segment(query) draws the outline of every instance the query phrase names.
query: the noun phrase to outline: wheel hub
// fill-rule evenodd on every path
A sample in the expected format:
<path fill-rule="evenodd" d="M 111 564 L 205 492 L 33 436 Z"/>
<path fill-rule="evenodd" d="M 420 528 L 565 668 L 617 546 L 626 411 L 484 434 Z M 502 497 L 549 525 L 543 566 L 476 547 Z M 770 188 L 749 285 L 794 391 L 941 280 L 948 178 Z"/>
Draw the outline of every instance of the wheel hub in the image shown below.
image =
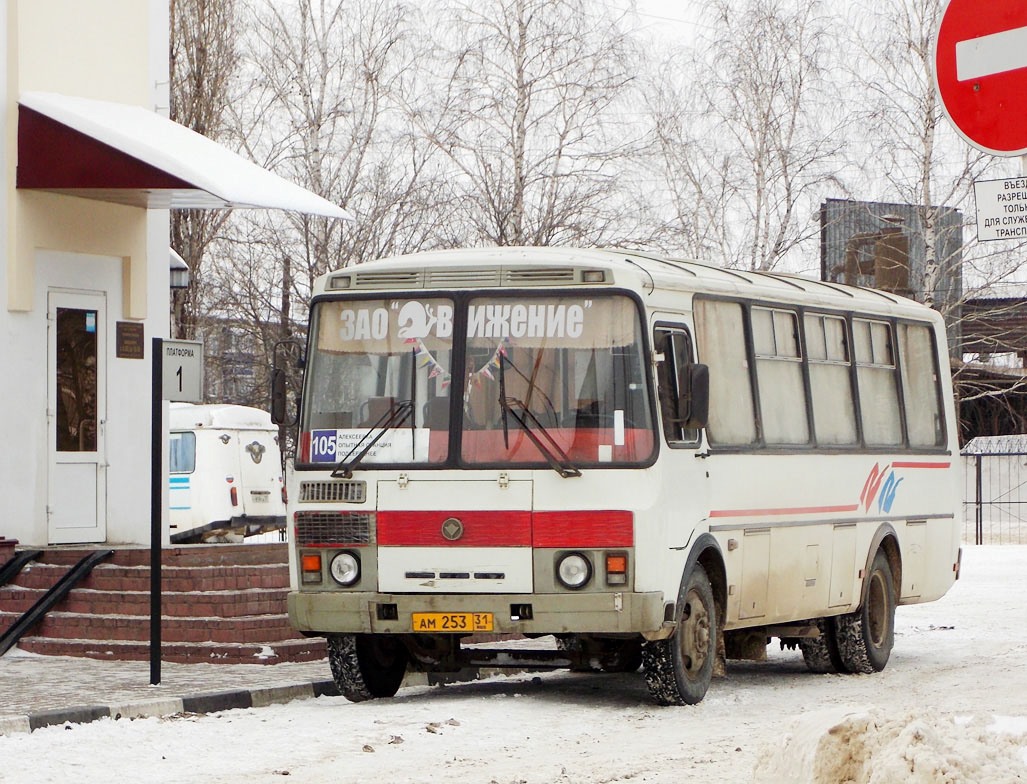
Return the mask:
<path fill-rule="evenodd" d="M 690 672 L 696 672 L 702 669 L 706 661 L 710 640 L 710 628 L 709 615 L 698 594 L 694 591 L 690 591 L 686 598 L 686 604 L 683 612 L 680 644 L 686 669 Z"/>

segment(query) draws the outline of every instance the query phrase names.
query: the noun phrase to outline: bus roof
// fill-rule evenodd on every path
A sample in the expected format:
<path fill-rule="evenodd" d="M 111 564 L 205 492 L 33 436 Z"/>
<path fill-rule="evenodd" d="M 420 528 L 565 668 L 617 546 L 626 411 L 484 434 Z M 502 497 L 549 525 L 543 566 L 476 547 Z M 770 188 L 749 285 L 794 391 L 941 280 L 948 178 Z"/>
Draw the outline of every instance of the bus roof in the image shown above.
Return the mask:
<path fill-rule="evenodd" d="M 822 281 L 793 274 L 729 269 L 699 261 L 623 249 L 579 249 L 560 247 L 494 247 L 423 252 L 366 262 L 329 273 L 318 279 L 314 294 L 434 289 L 441 290 L 613 285 L 636 290 L 644 296 L 659 290 L 714 293 L 724 295 L 829 306 L 847 310 L 864 310 L 893 313 L 905 311 L 923 317 L 926 306 L 891 293 L 869 288 Z M 586 273 L 606 271 L 601 278 Z"/>

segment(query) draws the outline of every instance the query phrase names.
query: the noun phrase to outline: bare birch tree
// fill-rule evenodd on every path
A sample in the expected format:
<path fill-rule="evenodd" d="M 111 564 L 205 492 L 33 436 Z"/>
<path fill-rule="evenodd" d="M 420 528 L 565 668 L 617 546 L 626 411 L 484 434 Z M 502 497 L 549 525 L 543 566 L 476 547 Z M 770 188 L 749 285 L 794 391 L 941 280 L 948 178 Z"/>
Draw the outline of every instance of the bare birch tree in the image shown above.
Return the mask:
<path fill-rule="evenodd" d="M 237 25 L 235 0 L 170 0 L 170 27 L 171 119 L 209 138 L 220 140 L 226 136 L 226 107 L 229 102 L 231 83 L 238 66 L 235 31 Z M 176 210 L 171 213 L 171 246 L 183 257 L 190 269 L 190 287 L 174 293 L 172 308 L 173 338 L 188 339 L 196 337 L 197 320 L 204 309 L 203 298 L 204 284 L 208 273 L 207 260 L 208 250 L 224 225 L 228 212 L 207 210 Z"/>
<path fill-rule="evenodd" d="M 286 224 L 276 223 L 264 241 L 277 243 L 273 253 L 283 265 L 287 256 L 301 286 L 307 291 L 314 278 L 330 268 L 421 247 L 431 234 L 432 217 L 423 218 L 429 207 L 433 150 L 406 130 L 401 114 L 414 57 L 409 34 L 409 8 L 394 0 L 289 0 L 285 2 L 257 2 L 249 51 L 251 75 L 237 120 L 252 156 L 280 174 L 345 207 L 358 216 L 355 225 L 312 216 L 290 215 Z"/>
<path fill-rule="evenodd" d="M 1001 346 L 1003 339 L 993 321 L 1011 307 L 1008 300 L 995 308 L 965 307 L 970 301 L 1017 276 L 1023 268 L 1023 244 L 979 243 L 975 239 L 973 181 L 1011 175 L 1011 165 L 977 150 L 958 137 L 945 118 L 934 86 L 932 45 L 944 0 L 876 0 L 871 9 L 863 9 L 849 21 L 856 46 L 852 81 L 864 98 L 857 128 L 865 129 L 865 154 L 860 157 L 864 191 L 916 206 L 920 214 L 920 230 L 910 233 L 910 242 L 921 246 L 911 250 L 924 258 L 922 269 L 913 270 L 912 296 L 942 312 L 949 326 L 957 395 L 963 403 L 993 397 L 1000 407 L 1009 405 L 1008 394 L 1024 387 L 1022 378 L 1001 380 L 1001 373 L 983 374 L 963 363 L 962 348 L 967 341 L 978 352 L 981 345 Z M 963 211 L 964 224 L 959 243 L 943 243 L 943 215 L 955 207 Z M 940 249 L 947 244 L 958 249 L 947 255 Z"/>
<path fill-rule="evenodd" d="M 436 149 L 410 131 L 402 116 L 414 53 L 409 36 L 409 9 L 395 0 L 247 0 L 244 17 L 243 66 L 227 115 L 245 154 L 259 164 L 349 210 L 357 217 L 355 223 L 296 213 L 270 212 L 234 213 L 228 235 L 218 245 L 220 259 L 215 280 L 206 281 L 213 310 L 246 341 L 250 354 L 261 357 L 260 367 L 268 366 L 275 342 L 296 337 L 306 319 L 306 305 L 314 279 L 325 271 L 379 256 L 417 250 L 433 240 L 443 202 L 433 197 Z M 252 387 L 262 402 L 266 387 L 256 382 Z"/>
<path fill-rule="evenodd" d="M 714 21 L 702 31 L 692 56 L 671 58 L 662 69 L 663 78 L 649 92 L 649 104 L 654 116 L 657 170 L 663 172 L 663 186 L 676 219 L 674 243 L 693 253 L 713 254 L 716 260 L 738 268 L 769 270 L 816 236 L 817 228 L 811 217 L 826 186 L 836 184 L 839 152 L 843 145 L 836 92 L 828 80 L 831 20 L 820 3 L 783 0 L 712 0 L 702 18 Z"/>
<path fill-rule="evenodd" d="M 879 193 L 881 198 L 919 206 L 923 231 L 915 240 L 923 244 L 925 261 L 920 279 L 911 282 L 914 297 L 933 307 L 958 303 L 958 295 L 937 302 L 939 281 L 960 275 L 957 266 L 962 258 L 940 259 L 937 254 L 939 215 L 942 210 L 965 206 L 972 183 L 991 159 L 957 140 L 948 128 L 933 85 L 931 48 L 942 0 L 878 0 L 869 14 L 856 15 L 852 22 L 856 34 L 853 81 L 862 98 L 857 127 L 864 130 L 864 144 L 858 148 L 865 193 Z"/>
<path fill-rule="evenodd" d="M 485 0 L 447 6 L 436 19 L 437 43 L 432 59 L 437 87 L 412 112 L 420 131 L 449 158 L 456 195 L 453 235 L 465 234 L 467 243 L 507 245 L 596 244 L 621 241 L 629 200 L 618 184 L 617 173 L 630 149 L 623 101 L 638 60 L 630 39 L 605 7 L 581 0 Z"/>

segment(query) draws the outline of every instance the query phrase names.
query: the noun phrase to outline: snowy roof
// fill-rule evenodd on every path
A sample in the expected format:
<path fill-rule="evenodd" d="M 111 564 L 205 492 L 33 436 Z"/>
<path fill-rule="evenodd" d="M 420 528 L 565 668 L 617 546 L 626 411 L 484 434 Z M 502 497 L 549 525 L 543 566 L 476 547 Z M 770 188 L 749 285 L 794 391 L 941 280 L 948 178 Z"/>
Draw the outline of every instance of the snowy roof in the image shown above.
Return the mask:
<path fill-rule="evenodd" d="M 173 248 L 169 248 L 170 270 L 187 270 L 189 269 L 188 265 L 182 257 Z"/>
<path fill-rule="evenodd" d="M 32 130 L 19 134 L 18 187 L 42 189 L 155 208 L 271 208 L 352 220 L 352 216 L 339 206 L 264 169 L 198 133 L 142 107 L 44 92 L 27 92 L 20 95 L 21 121 Z M 53 155 L 53 149 L 61 149 L 62 155 Z"/>
<path fill-rule="evenodd" d="M 1027 434 L 1014 434 L 1016 435 L 984 436 L 971 439 L 965 446 L 962 451 L 971 454 L 1013 454 L 1020 453 L 1027 454 Z"/>
<path fill-rule="evenodd" d="M 1006 299 L 1023 299 L 1027 298 L 1027 283 L 1023 282 L 1003 282 L 999 283 L 991 283 L 981 288 L 979 291 L 971 292 L 971 298 L 979 300 Z"/>
<path fill-rule="evenodd" d="M 273 429 L 269 413 L 260 409 L 245 406 L 229 404 L 207 404 L 197 405 L 186 403 L 172 403 L 170 407 L 170 429 L 175 430 L 209 427 L 224 429 Z"/>

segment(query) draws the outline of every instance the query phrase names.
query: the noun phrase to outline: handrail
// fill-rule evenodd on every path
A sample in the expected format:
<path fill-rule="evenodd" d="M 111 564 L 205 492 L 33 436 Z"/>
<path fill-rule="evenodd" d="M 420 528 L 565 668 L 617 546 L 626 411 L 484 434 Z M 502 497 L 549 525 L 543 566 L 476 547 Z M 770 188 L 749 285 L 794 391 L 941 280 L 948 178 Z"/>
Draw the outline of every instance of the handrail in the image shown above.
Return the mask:
<path fill-rule="evenodd" d="M 42 555 L 42 550 L 26 550 L 16 553 L 0 567 L 0 587 L 9 583 L 13 578 L 19 574 L 26 564 Z"/>
<path fill-rule="evenodd" d="M 97 550 L 82 558 L 28 610 L 19 617 L 17 621 L 0 636 L 0 656 L 4 655 L 13 646 L 29 631 L 36 625 L 55 604 L 61 600 L 80 582 L 87 577 L 100 561 L 114 554 L 114 550 Z"/>

